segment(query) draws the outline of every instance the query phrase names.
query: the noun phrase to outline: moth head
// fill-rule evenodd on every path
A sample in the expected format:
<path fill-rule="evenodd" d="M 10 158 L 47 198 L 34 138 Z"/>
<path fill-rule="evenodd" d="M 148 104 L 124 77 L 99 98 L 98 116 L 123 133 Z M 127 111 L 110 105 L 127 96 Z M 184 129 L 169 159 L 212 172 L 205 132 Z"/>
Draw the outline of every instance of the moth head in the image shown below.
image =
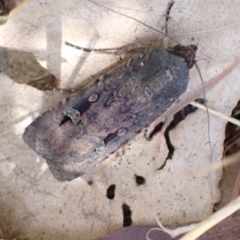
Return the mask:
<path fill-rule="evenodd" d="M 189 69 L 192 68 L 195 62 L 195 58 L 197 49 L 198 49 L 196 45 L 189 45 L 185 46 L 181 45 L 177 45 L 173 48 L 168 48 L 167 51 L 175 55 L 182 57 L 186 60 L 187 66 L 188 64 Z"/>

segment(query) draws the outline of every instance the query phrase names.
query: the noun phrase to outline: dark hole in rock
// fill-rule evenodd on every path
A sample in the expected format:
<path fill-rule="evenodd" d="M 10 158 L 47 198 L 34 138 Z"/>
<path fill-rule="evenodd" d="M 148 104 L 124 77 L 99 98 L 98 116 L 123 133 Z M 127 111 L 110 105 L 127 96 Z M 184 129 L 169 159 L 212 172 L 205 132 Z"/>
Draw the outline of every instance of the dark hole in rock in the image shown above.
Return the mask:
<path fill-rule="evenodd" d="M 123 227 L 126 227 L 131 225 L 132 223 L 132 221 L 131 216 L 132 212 L 129 206 L 125 203 L 122 204 L 123 218 Z"/>
<path fill-rule="evenodd" d="M 135 175 L 135 180 L 138 185 L 144 185 L 146 182 L 145 178 L 141 176 L 137 175 Z"/>
<path fill-rule="evenodd" d="M 113 198 L 114 200 L 115 194 L 116 185 L 114 184 L 113 184 L 109 186 L 107 190 L 106 196 L 107 198 L 112 200 Z"/>
<path fill-rule="evenodd" d="M 93 180 L 88 180 L 87 184 L 88 182 L 88 185 L 92 185 L 93 184 Z"/>

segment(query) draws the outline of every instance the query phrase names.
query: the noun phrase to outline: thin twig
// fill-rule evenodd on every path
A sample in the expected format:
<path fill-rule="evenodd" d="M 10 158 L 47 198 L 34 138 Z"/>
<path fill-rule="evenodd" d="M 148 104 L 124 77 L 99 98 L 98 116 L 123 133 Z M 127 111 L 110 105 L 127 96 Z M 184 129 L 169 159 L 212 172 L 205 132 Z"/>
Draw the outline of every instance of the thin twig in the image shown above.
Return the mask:
<path fill-rule="evenodd" d="M 198 103 L 194 101 L 190 103 L 190 104 L 199 108 L 203 110 L 206 110 L 208 108 L 208 112 L 223 119 L 227 120 L 227 121 L 232 123 L 238 126 L 240 126 L 240 121 L 234 118 L 226 116 L 226 115 L 213 109 L 209 107 L 205 108 L 207 107 L 206 106 L 202 104 Z"/>
<path fill-rule="evenodd" d="M 180 239 L 182 240 L 192 240 L 196 239 L 208 230 L 226 218 L 235 212 L 240 209 L 240 196 L 239 196 L 224 207 L 215 213 L 213 214 L 204 221 L 201 222 L 198 227 L 185 235 Z"/>

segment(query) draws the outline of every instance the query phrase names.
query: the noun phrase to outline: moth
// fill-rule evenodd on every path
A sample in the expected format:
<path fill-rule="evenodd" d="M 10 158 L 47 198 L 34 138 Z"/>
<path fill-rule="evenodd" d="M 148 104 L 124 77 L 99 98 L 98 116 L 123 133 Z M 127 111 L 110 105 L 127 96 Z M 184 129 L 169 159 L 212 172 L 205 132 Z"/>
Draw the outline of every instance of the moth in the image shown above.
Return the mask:
<path fill-rule="evenodd" d="M 197 46 L 193 45 L 183 46 L 177 44 L 174 48 L 170 48 L 163 50 L 146 48 L 137 56 L 123 63 L 119 66 L 78 91 L 61 102 L 56 106 L 46 112 L 33 121 L 25 130 L 23 135 L 23 139 L 32 149 L 45 158 L 55 178 L 61 181 L 71 180 L 84 174 L 90 171 L 110 155 L 140 132 L 169 108 L 180 95 L 185 92 L 188 84 L 189 72 L 194 63 Z"/>

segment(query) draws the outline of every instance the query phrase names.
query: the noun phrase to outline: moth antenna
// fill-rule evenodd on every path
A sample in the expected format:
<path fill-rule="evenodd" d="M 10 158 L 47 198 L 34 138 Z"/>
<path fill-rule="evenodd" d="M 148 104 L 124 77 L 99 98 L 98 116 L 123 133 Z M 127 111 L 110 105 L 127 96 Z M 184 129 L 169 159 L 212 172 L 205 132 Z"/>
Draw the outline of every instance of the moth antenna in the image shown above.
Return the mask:
<path fill-rule="evenodd" d="M 165 36 L 163 41 L 164 47 L 164 48 L 168 48 L 169 43 L 168 28 L 168 22 L 170 18 L 170 12 L 172 7 L 174 3 L 173 1 L 169 3 L 168 6 L 168 7 L 165 20 L 165 32 L 166 36 Z"/>
<path fill-rule="evenodd" d="M 112 48 L 98 49 L 94 49 L 81 47 L 77 45 L 71 43 L 67 41 L 65 41 L 64 44 L 71 47 L 76 49 L 86 51 L 84 52 L 89 52 L 93 51 L 101 53 L 110 54 L 112 54 L 116 52 L 116 51 L 120 51 L 118 50 L 120 49 L 116 50 L 116 48 Z"/>
<path fill-rule="evenodd" d="M 130 16 L 116 11 L 112 9 L 98 3 L 90 0 L 90 2 L 91 2 L 101 7 L 111 11 L 115 13 L 123 16 L 133 20 L 150 29 L 163 35 L 168 39 L 169 39 L 173 42 L 179 45 L 183 45 L 177 41 L 173 38 L 169 36 L 168 35 L 168 22 L 170 18 L 170 12 L 172 7 L 174 3 L 174 1 L 172 1 L 169 3 L 166 15 L 165 24 L 165 32 L 163 32 L 148 25 L 135 18 Z M 117 53 L 123 49 L 121 48 L 120 48 L 116 50 L 116 48 L 98 49 L 94 49 L 81 47 L 66 41 L 65 40 L 65 44 L 76 49 L 86 51 L 84 52 L 89 52 L 93 51 L 108 54 L 112 54 L 116 53 L 120 55 L 122 53 Z M 165 46 L 166 45 L 168 46 L 168 41 L 167 39 L 166 44 L 164 43 L 164 48 Z"/>
<path fill-rule="evenodd" d="M 177 44 L 182 45 L 182 44 L 177 41 L 173 38 L 169 36 L 165 33 L 145 23 L 135 18 L 130 16 L 116 11 L 112 9 L 100 4 L 94 1 L 90 0 L 89 1 L 101 7 L 111 11 L 115 13 L 123 16 L 133 20 L 146 27 L 167 37 L 172 41 Z M 171 8 L 174 2 L 172 2 L 172 5 L 170 2 Z"/>
<path fill-rule="evenodd" d="M 173 1 L 169 3 L 168 6 L 166 17 L 165 22 L 165 34 L 168 35 L 168 22 L 170 18 L 170 13 L 171 9 L 173 6 L 174 2 Z"/>
<path fill-rule="evenodd" d="M 203 92 L 203 96 L 205 100 L 205 103 L 207 115 L 208 128 L 208 132 L 209 144 L 210 151 L 211 163 L 213 159 L 212 152 L 211 138 L 210 129 L 210 121 L 209 110 L 206 100 L 206 92 L 204 83 L 202 75 L 198 65 L 196 61 L 195 62 L 194 64 L 197 70 L 197 71 L 199 74 L 201 80 Z"/>

